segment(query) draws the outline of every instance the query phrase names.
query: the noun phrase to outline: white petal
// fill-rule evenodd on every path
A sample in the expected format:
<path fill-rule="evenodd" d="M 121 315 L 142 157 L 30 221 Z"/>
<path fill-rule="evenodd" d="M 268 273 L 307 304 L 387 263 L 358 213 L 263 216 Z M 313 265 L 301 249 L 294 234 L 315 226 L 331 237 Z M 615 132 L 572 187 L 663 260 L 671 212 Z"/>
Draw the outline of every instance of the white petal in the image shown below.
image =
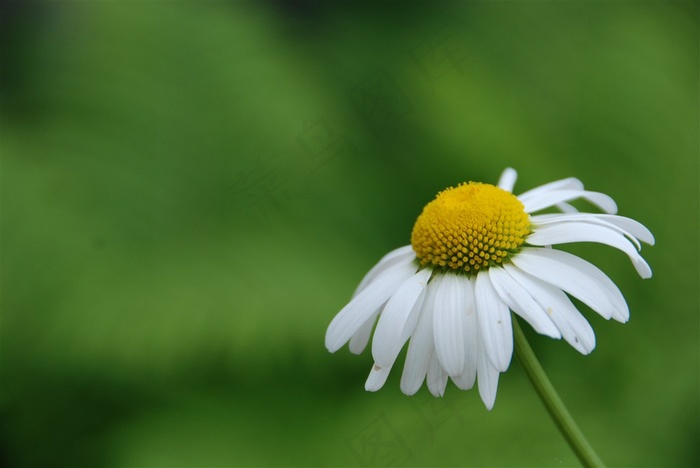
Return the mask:
<path fill-rule="evenodd" d="M 650 245 L 654 245 L 655 241 L 653 234 L 644 225 L 633 219 L 617 215 L 612 215 L 593 213 L 579 213 L 575 214 L 548 214 L 536 215 L 531 217 L 533 224 L 549 224 L 564 221 L 588 221 L 603 222 L 607 225 L 612 225 L 621 230 L 626 236 L 635 238 Z"/>
<path fill-rule="evenodd" d="M 477 315 L 477 320 L 479 328 L 479 338 L 489 358 L 496 369 L 502 372 L 506 371 L 510 363 L 513 351 L 513 343 L 512 328 L 510 312 L 507 306 L 500 298 L 493 286 L 487 272 L 481 272 L 476 276 L 475 296 Z"/>
<path fill-rule="evenodd" d="M 506 168 L 501 175 L 498 182 L 497 186 L 500 188 L 509 192 L 512 192 L 514 186 L 517 179 L 517 172 L 512 168 Z"/>
<path fill-rule="evenodd" d="M 368 342 L 375 322 L 379 313 L 380 309 L 377 309 L 365 322 L 351 338 L 349 344 L 350 351 L 354 354 L 361 354 L 364 350 Z"/>
<path fill-rule="evenodd" d="M 521 194 L 517 197 L 524 203 L 545 193 L 554 191 L 567 189 L 570 190 L 583 190 L 585 185 L 577 178 L 570 177 L 570 178 L 561 179 L 536 187 Z"/>
<path fill-rule="evenodd" d="M 425 288 L 432 272 L 431 268 L 424 268 L 402 284 L 389 300 L 384 308 L 376 328 L 372 345 L 372 354 L 376 363 L 381 367 L 387 367 L 392 366 L 402 348 L 415 328 L 423 300 Z"/>
<path fill-rule="evenodd" d="M 495 401 L 497 392 L 499 373 L 497 369 L 493 365 L 481 343 L 479 343 L 480 347 L 480 350 L 478 358 L 478 387 L 480 396 L 486 407 L 489 411 L 493 408 Z"/>
<path fill-rule="evenodd" d="M 492 267 L 488 271 L 493 285 L 500 297 L 507 305 L 514 312 L 524 319 L 539 333 L 557 339 L 561 338 L 561 334 L 556 326 L 542 308 L 522 286 L 516 281 L 502 268 Z"/>
<path fill-rule="evenodd" d="M 554 190 L 541 193 L 527 198 L 523 200 L 522 196 L 518 197 L 524 205 L 526 212 L 531 213 L 550 207 L 562 202 L 566 202 L 582 198 L 597 206 L 607 213 L 613 214 L 617 212 L 617 206 L 613 199 L 607 195 L 599 192 L 595 192 L 579 190 Z"/>
<path fill-rule="evenodd" d="M 414 332 L 410 340 L 400 385 L 402 392 L 409 396 L 415 394 L 419 389 L 426 377 L 429 364 L 434 353 L 433 322 L 433 311 L 436 294 L 436 288 L 432 281 L 427 287 L 424 300 L 420 311 L 420 315 Z"/>
<path fill-rule="evenodd" d="M 467 304 L 466 297 L 469 280 L 464 276 L 449 273 L 434 276 L 433 280 L 436 284 L 437 289 L 433 320 L 434 324 L 434 336 L 436 353 L 441 365 L 450 376 L 455 376 L 463 373 L 465 358 L 465 345 L 464 326 Z"/>
<path fill-rule="evenodd" d="M 627 238 L 619 233 L 603 226 L 581 222 L 568 222 L 564 223 L 537 226 L 535 231 L 527 237 L 527 242 L 532 245 L 543 246 L 576 242 L 593 242 L 602 243 L 617 248 L 628 255 L 641 278 L 651 278 L 651 269 Z"/>
<path fill-rule="evenodd" d="M 563 337 L 570 345 L 583 354 L 589 354 L 595 347 L 595 336 L 591 326 L 575 307 L 563 291 L 524 272 L 512 264 L 503 265 L 509 274 L 525 288 L 547 313 L 560 331 Z"/>
<path fill-rule="evenodd" d="M 524 248 L 521 252 L 512 257 L 512 262 L 519 268 L 527 273 L 559 288 L 582 301 L 606 319 L 613 317 L 620 321 L 626 321 L 629 316 L 629 310 L 622 294 L 612 281 L 599 269 L 589 262 L 567 252 L 551 249 Z"/>
<path fill-rule="evenodd" d="M 371 371 L 365 384 L 366 391 L 375 392 L 382 388 L 386 381 L 391 370 L 391 366 L 385 367 L 382 368 L 375 363 Z"/>
<path fill-rule="evenodd" d="M 473 387 L 477 375 L 478 339 L 478 328 L 476 306 L 474 295 L 475 280 L 472 278 L 465 282 L 465 290 L 466 308 L 464 320 L 465 352 L 465 357 L 464 368 L 461 374 L 451 377 L 458 387 L 463 390 L 467 390 Z"/>
<path fill-rule="evenodd" d="M 627 217 L 612 215 L 599 215 L 597 216 L 619 227 L 636 238 L 650 245 L 655 245 L 655 240 L 653 234 L 644 225 L 633 219 Z"/>
<path fill-rule="evenodd" d="M 577 213 L 575 214 L 549 214 L 532 216 L 531 220 L 536 231 L 540 226 L 556 224 L 565 224 L 572 221 L 581 222 L 602 226 L 625 236 L 628 240 L 634 244 L 638 251 L 642 248 L 637 238 L 627 231 L 603 218 L 606 217 L 609 219 L 616 218 L 616 215 L 605 215 L 586 213 Z"/>
<path fill-rule="evenodd" d="M 383 272 L 392 267 L 400 263 L 409 262 L 415 259 L 415 255 L 410 244 L 396 249 L 390 252 L 380 259 L 380 260 L 364 277 L 354 292 L 353 297 L 354 297 Z"/>
<path fill-rule="evenodd" d="M 386 271 L 370 284 L 338 313 L 331 322 L 327 330 L 325 338 L 325 345 L 330 352 L 335 352 L 346 343 L 360 328 L 398 288 L 403 282 L 415 273 L 416 267 L 411 263 L 397 265 Z"/>
<path fill-rule="evenodd" d="M 473 387 L 476 380 L 476 372 L 473 373 L 465 371 L 461 374 L 456 376 L 451 377 L 454 383 L 459 389 L 464 390 L 469 390 Z"/>
<path fill-rule="evenodd" d="M 429 365 L 427 376 L 427 385 L 430 392 L 436 397 L 441 397 L 444 395 L 448 377 L 448 375 L 442 367 L 437 356 L 434 352 Z"/>

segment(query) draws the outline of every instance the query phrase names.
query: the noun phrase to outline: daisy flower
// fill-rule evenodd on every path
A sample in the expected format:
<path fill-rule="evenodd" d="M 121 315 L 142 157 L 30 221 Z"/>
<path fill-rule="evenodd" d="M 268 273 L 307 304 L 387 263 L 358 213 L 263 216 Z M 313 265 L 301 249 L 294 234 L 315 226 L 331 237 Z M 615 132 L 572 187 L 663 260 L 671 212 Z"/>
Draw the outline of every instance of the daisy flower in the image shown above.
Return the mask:
<path fill-rule="evenodd" d="M 334 318 L 327 329 L 325 345 L 331 353 L 348 343 L 351 353 L 360 354 L 367 345 L 376 321 L 372 344 L 373 366 L 365 385 L 367 391 L 376 391 L 383 386 L 403 346 L 409 343 L 400 386 L 403 393 L 411 395 L 417 392 L 425 380 L 432 395 L 443 396 L 449 377 L 459 389 L 471 389 L 478 380 L 479 393 L 487 409 L 493 408 L 500 373 L 508 369 L 513 352 L 513 329 L 510 310 L 526 321 L 539 333 L 557 339 L 562 338 L 583 355 L 590 353 L 596 346 L 592 327 L 568 297 L 573 296 L 605 318 L 624 323 L 629 319 L 629 309 L 619 289 L 599 268 L 577 256 L 550 247 L 559 244 L 578 242 L 595 242 L 609 245 L 626 253 L 641 278 L 651 278 L 651 269 L 639 253 L 640 241 L 652 245 L 655 239 L 648 229 L 633 219 L 615 215 L 617 207 L 612 198 L 602 193 L 584 190 L 582 182 L 573 177 L 549 183 L 515 196 L 511 192 L 517 177 L 516 171 L 508 167 L 503 173 L 497 186 L 472 182 L 443 190 L 423 209 L 412 231 L 411 244 L 392 251 L 383 257 L 364 277 L 351 300 Z M 578 212 L 569 202 L 581 198 L 600 208 L 604 214 Z M 548 208 L 555 208 L 562 212 L 553 214 L 534 214 Z"/>

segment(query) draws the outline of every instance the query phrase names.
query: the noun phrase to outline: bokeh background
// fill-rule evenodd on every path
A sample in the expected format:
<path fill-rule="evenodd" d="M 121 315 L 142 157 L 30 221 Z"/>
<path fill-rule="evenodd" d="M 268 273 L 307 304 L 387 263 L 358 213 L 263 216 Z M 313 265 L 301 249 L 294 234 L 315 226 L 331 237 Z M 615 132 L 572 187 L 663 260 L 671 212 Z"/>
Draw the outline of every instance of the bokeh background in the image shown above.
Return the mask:
<path fill-rule="evenodd" d="M 569 466 L 577 463 L 515 362 L 501 380 L 495 408 L 488 413 L 475 391 L 461 392 L 450 383 L 445 398 L 435 400 L 424 387 L 414 398 L 401 395 L 395 371 L 382 391 L 372 394 L 362 388 L 372 363 L 370 354 L 328 353 L 323 344 L 326 325 L 347 300 L 364 273 L 387 251 L 407 243 L 415 217 L 439 189 L 467 180 L 495 182 L 505 166 L 518 168 L 517 192 L 570 175 L 615 198 L 622 214 L 642 221 L 656 234 L 657 246 L 642 249 L 655 275 L 642 281 L 622 253 L 600 245 L 581 245 L 569 249 L 601 266 L 621 288 L 632 310 L 629 324 L 608 323 L 581 305 L 597 332 L 598 348 L 585 358 L 563 343 L 525 331 L 555 385 L 602 458 L 612 466 L 696 466 L 700 465 L 698 272 L 699 12 L 697 2 L 435 2 L 429 3 L 319 2 L 1 2 L 2 320 L 0 461 L 5 466 L 537 466 Z"/>

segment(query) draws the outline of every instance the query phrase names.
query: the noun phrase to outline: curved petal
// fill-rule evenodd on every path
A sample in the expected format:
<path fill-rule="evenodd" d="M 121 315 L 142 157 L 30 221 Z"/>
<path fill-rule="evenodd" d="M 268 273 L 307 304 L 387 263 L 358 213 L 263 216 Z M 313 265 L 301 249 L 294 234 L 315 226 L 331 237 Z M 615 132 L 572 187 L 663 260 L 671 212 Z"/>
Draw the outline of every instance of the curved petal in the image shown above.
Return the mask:
<path fill-rule="evenodd" d="M 410 340 L 400 385 L 402 392 L 409 396 L 415 394 L 419 389 L 426 377 L 429 365 L 434 353 L 433 322 L 433 312 L 436 294 L 436 289 L 434 283 L 429 283 L 425 292 L 425 296 L 415 330 Z"/>
<path fill-rule="evenodd" d="M 509 308 L 500 298 L 493 286 L 487 272 L 481 272 L 476 276 L 475 296 L 477 315 L 477 320 L 479 328 L 479 338 L 487 355 L 496 369 L 502 372 L 506 371 L 510 363 L 513 351 L 513 342 L 511 318 Z"/>
<path fill-rule="evenodd" d="M 604 227 L 625 236 L 628 240 L 634 244 L 637 250 L 641 250 L 641 246 L 638 240 L 628 232 L 612 223 L 600 218 L 594 214 L 585 213 L 565 214 L 550 216 L 546 215 L 534 216 L 530 218 L 536 232 L 541 226 L 559 224 L 565 225 L 571 222 L 580 222 L 587 223 Z M 611 217 L 616 215 L 607 215 Z"/>
<path fill-rule="evenodd" d="M 434 326 L 434 337 L 436 353 L 440 363 L 449 376 L 455 376 L 463 373 L 465 358 L 465 347 L 464 324 L 467 301 L 466 297 L 469 279 L 462 276 L 448 273 L 435 276 L 433 280 L 436 284 L 437 292 L 433 318 Z"/>
<path fill-rule="evenodd" d="M 463 321 L 465 358 L 463 372 L 460 374 L 451 378 L 459 388 L 465 390 L 472 388 L 476 379 L 477 372 L 478 344 L 478 328 L 476 306 L 474 295 L 475 282 L 475 278 L 471 278 L 466 282 L 464 282 L 465 288 L 466 309 Z"/>
<path fill-rule="evenodd" d="M 441 397 L 444 395 L 447 382 L 448 376 L 439 361 L 436 353 L 433 353 L 428 369 L 427 376 L 427 385 L 430 392 L 436 397 Z"/>
<path fill-rule="evenodd" d="M 381 367 L 387 367 L 392 366 L 402 348 L 415 328 L 423 300 L 426 286 L 432 272 L 430 268 L 425 268 L 403 283 L 391 297 L 385 306 L 376 328 L 372 345 L 372 354 L 376 363 Z"/>
<path fill-rule="evenodd" d="M 617 226 L 625 231 L 630 235 L 649 245 L 655 245 L 655 238 L 649 229 L 639 222 L 633 219 L 626 217 L 614 215 L 598 215 L 598 217 L 608 222 Z"/>
<path fill-rule="evenodd" d="M 641 278 L 651 278 L 651 269 L 635 248 L 624 235 L 603 226 L 588 223 L 571 221 L 573 222 L 537 226 L 534 232 L 528 236 L 527 241 L 530 245 L 543 246 L 576 242 L 593 242 L 602 243 L 617 248 L 628 255 Z"/>
<path fill-rule="evenodd" d="M 529 323 L 538 333 L 557 339 L 561 339 L 561 334 L 556 326 L 542 308 L 523 287 L 508 274 L 503 268 L 493 267 L 488 270 L 490 278 L 495 290 L 510 309 Z"/>
<path fill-rule="evenodd" d="M 325 345 L 330 352 L 334 352 L 344 345 L 396 290 L 401 284 L 415 273 L 415 266 L 411 263 L 397 265 L 386 271 L 370 284 L 359 294 L 348 303 L 332 320 L 327 330 L 325 338 Z"/>
<path fill-rule="evenodd" d="M 353 298 L 369 285 L 369 283 L 375 279 L 386 270 L 403 262 L 409 262 L 415 259 L 415 255 L 410 244 L 393 250 L 382 257 L 378 263 L 365 275 L 353 294 Z"/>
<path fill-rule="evenodd" d="M 592 264 L 576 256 L 566 252 L 552 249 L 540 248 L 524 248 L 521 252 L 514 256 L 511 260 L 517 267 L 529 274 L 561 289 L 580 300 L 607 320 L 613 317 L 623 322 L 629 318 L 629 310 L 622 294 L 613 282 L 600 270 Z"/>
<path fill-rule="evenodd" d="M 478 387 L 480 396 L 487 409 L 491 410 L 494 405 L 497 393 L 499 375 L 499 371 L 494 367 L 487 355 L 482 343 L 479 343 L 478 368 Z"/>
<path fill-rule="evenodd" d="M 633 219 L 617 215 L 612 215 L 593 213 L 572 213 L 570 214 L 544 214 L 531 216 L 531 220 L 533 224 L 549 224 L 567 221 L 582 221 L 595 222 L 607 226 L 611 225 L 620 230 L 627 237 L 637 239 L 650 245 L 654 245 L 655 241 L 653 234 L 644 225 Z"/>
<path fill-rule="evenodd" d="M 581 198 L 586 200 L 602 209 L 605 213 L 613 214 L 617 212 L 617 205 L 611 197 L 603 193 L 590 191 L 565 189 L 563 190 L 555 190 L 543 192 L 526 198 L 518 197 L 524 205 L 526 212 L 531 213 L 556 205 L 562 202 L 566 202 Z"/>
<path fill-rule="evenodd" d="M 562 179 L 548 183 L 547 183 L 524 192 L 517 196 L 523 203 L 546 193 L 558 190 L 584 190 L 584 184 L 579 179 L 572 177 Z"/>
<path fill-rule="evenodd" d="M 364 350 L 368 342 L 375 322 L 380 311 L 378 308 L 352 336 L 349 343 L 349 349 L 354 354 L 361 354 Z"/>
<path fill-rule="evenodd" d="M 595 347 L 595 335 L 591 326 L 571 302 L 563 291 L 528 274 L 511 264 L 506 264 L 503 269 L 525 288 L 547 313 L 560 331 L 563 337 L 570 345 L 583 354 L 589 354 Z"/>
<path fill-rule="evenodd" d="M 504 170 L 499 179 L 497 186 L 500 188 L 509 192 L 512 192 L 514 186 L 517 179 L 517 173 L 514 169 L 509 167 Z"/>
<path fill-rule="evenodd" d="M 366 391 L 375 392 L 382 388 L 386 381 L 391 370 L 391 366 L 385 367 L 380 367 L 375 363 L 372 368 L 365 384 Z"/>

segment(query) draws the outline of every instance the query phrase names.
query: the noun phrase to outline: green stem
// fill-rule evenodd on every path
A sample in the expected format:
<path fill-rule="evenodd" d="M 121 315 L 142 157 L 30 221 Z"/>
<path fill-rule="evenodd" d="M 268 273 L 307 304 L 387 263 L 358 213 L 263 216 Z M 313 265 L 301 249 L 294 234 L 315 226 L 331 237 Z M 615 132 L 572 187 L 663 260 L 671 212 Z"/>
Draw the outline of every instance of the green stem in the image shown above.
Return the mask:
<path fill-rule="evenodd" d="M 560 431 L 584 467 L 604 467 L 603 463 L 580 430 L 551 383 L 527 341 L 515 317 L 513 317 L 513 324 L 515 339 L 515 352 L 519 363 L 524 370 L 550 415 Z"/>

